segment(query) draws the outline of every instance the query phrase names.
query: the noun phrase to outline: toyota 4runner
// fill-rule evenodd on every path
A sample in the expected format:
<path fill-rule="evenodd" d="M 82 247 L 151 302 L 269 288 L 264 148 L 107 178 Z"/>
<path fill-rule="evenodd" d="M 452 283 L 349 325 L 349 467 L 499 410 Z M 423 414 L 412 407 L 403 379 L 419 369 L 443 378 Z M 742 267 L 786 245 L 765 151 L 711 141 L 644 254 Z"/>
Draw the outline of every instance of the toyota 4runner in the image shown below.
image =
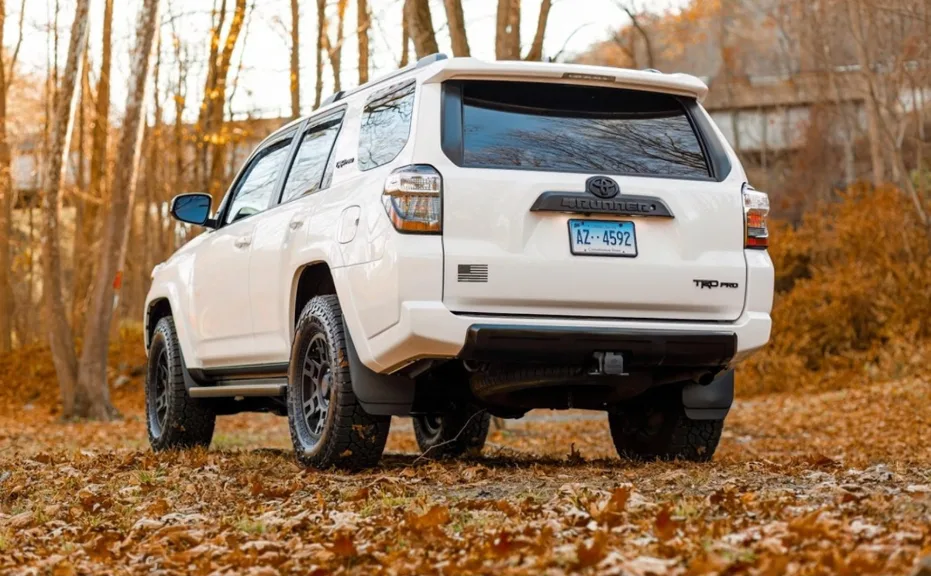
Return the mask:
<path fill-rule="evenodd" d="M 174 198 L 170 213 L 180 221 L 207 229 L 154 269 L 144 317 L 149 361 L 146 388 L 147 427 L 154 450 L 210 444 L 217 415 L 264 410 L 287 416 L 297 458 L 307 466 L 374 467 L 383 451 L 392 416 L 412 416 L 419 447 L 433 457 L 481 451 L 492 415 L 517 419 L 533 408 L 606 410 L 617 452 L 635 458 L 707 460 L 714 454 L 734 393 L 733 365 L 768 342 L 775 273 L 766 248 L 768 197 L 749 186 L 740 162 L 700 103 L 708 87 L 691 75 L 551 63 L 493 62 L 435 55 L 353 90 L 335 93 L 313 114 L 284 126 L 256 147 L 214 214 L 209 194 L 185 194 Z"/>

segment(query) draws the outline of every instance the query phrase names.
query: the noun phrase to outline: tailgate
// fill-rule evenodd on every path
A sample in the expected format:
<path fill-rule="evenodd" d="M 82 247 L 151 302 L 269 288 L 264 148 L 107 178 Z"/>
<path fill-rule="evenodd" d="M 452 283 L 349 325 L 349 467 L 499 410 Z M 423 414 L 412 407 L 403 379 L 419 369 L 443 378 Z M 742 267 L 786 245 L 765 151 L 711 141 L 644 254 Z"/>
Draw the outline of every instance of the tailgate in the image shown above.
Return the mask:
<path fill-rule="evenodd" d="M 450 155 L 457 167 L 444 169 L 443 219 L 444 267 L 444 302 L 452 311 L 468 313 L 724 321 L 739 318 L 744 306 L 746 273 L 741 185 L 717 181 L 706 153 L 707 145 L 681 97 L 616 88 L 474 80 L 450 83 L 460 99 L 461 137 L 460 156 Z M 444 142 L 450 141 L 449 127 L 444 117 Z"/>

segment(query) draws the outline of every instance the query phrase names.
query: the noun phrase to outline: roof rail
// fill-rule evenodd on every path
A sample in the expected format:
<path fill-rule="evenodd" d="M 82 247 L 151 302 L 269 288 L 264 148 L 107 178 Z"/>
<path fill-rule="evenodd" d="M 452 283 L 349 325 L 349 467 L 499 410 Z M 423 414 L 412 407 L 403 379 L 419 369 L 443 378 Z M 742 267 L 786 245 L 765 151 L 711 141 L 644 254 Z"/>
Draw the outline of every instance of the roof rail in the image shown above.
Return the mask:
<path fill-rule="evenodd" d="M 435 53 L 419 59 L 418 61 L 407 66 L 368 82 L 355 88 L 345 91 L 338 91 L 327 98 L 321 103 L 321 107 L 343 99 L 353 94 L 376 85 L 398 77 L 407 73 L 430 65 L 434 63 L 448 59 L 447 55 L 443 53 Z"/>
<path fill-rule="evenodd" d="M 321 107 L 328 105 L 341 99 L 345 93 L 345 92 L 341 90 L 334 93 L 328 97 L 321 103 Z"/>

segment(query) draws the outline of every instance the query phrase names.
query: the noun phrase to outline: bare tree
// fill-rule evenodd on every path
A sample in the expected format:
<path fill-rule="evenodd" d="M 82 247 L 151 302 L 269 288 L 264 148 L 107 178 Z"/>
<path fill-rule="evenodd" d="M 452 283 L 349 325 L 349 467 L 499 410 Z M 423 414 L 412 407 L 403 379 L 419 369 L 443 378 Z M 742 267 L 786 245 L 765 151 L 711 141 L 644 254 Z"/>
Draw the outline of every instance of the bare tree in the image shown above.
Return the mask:
<path fill-rule="evenodd" d="M 13 308 L 13 291 L 11 278 L 12 266 L 12 214 L 15 192 L 11 172 L 11 153 L 7 135 L 7 107 L 9 91 L 23 38 L 23 21 L 25 13 L 25 0 L 22 0 L 18 24 L 19 31 L 15 47 L 7 61 L 4 50 L 4 28 L 6 17 L 6 9 L 5 0 L 0 0 L 0 353 L 8 352 L 12 348 Z"/>
<path fill-rule="evenodd" d="M 61 206 L 61 189 L 72 130 L 76 100 L 76 85 L 83 59 L 82 54 L 86 46 L 89 23 L 89 0 L 77 0 L 65 68 L 61 78 L 52 126 L 49 153 L 45 174 L 45 192 L 43 216 L 42 255 L 44 276 L 43 293 L 45 320 L 52 357 L 62 394 L 64 417 L 72 417 L 87 410 L 85 406 L 76 406 L 77 360 L 74 348 L 72 328 L 69 323 L 63 296 L 59 229 Z"/>
<path fill-rule="evenodd" d="M 115 412 L 110 403 L 106 371 L 110 324 L 113 318 L 114 298 L 121 285 L 136 186 L 136 177 L 140 156 L 145 114 L 145 102 L 155 36 L 158 28 L 159 0 L 145 0 L 139 12 L 136 31 L 136 43 L 132 53 L 126 105 L 111 187 L 110 208 L 106 222 L 87 322 L 85 327 L 78 383 L 79 406 L 86 406 L 86 412 L 77 415 L 101 419 L 111 418 Z"/>
<path fill-rule="evenodd" d="M 93 276 L 94 254 L 94 245 L 99 235 L 100 206 L 103 202 L 106 195 L 107 158 L 108 154 L 110 96 L 110 77 L 112 62 L 112 28 L 114 0 L 105 0 L 102 33 L 102 51 L 99 75 L 97 82 L 95 107 L 91 141 L 90 175 L 86 199 L 83 203 L 82 217 L 76 225 L 75 247 L 75 266 L 73 286 L 74 314 L 74 326 L 80 326 L 84 315 L 80 312 L 86 308 L 86 299 Z"/>
<path fill-rule="evenodd" d="M 328 54 L 334 79 L 334 91 L 341 91 L 341 59 L 342 47 L 344 40 L 344 33 L 345 15 L 348 4 L 348 0 L 338 0 L 337 9 L 337 34 L 335 43 L 330 41 L 328 33 L 325 30 L 323 36 L 324 46 Z"/>
<path fill-rule="evenodd" d="M 298 0 L 291 0 L 290 4 L 291 10 L 291 34 L 290 67 L 290 81 L 291 111 L 292 117 L 296 118 L 301 115 L 300 108 L 300 59 L 299 55 L 300 47 L 299 25 L 300 17 L 299 3 Z"/>
<path fill-rule="evenodd" d="M 532 43 L 525 60 L 532 61 L 538 61 L 542 59 L 543 55 L 543 45 L 549 14 L 552 4 L 552 0 L 542 0 L 538 17 L 536 31 Z"/>
<path fill-rule="evenodd" d="M 453 54 L 458 57 L 467 57 L 471 55 L 466 32 L 464 14 L 462 0 L 444 0 L 445 7 L 449 28 Z M 549 0 L 544 0 L 545 4 L 549 5 Z"/>
<path fill-rule="evenodd" d="M 876 186 L 885 182 L 885 166 L 882 150 L 882 138 L 878 105 L 873 97 L 867 97 L 865 101 L 867 114 L 867 126 L 869 139 L 873 181 Z M 851 31 L 860 71 L 868 84 L 872 84 L 872 63 L 868 50 L 867 41 L 861 15 L 862 6 L 860 0 L 847 0 L 847 5 Z"/>
<path fill-rule="evenodd" d="M 655 68 L 656 62 L 650 33 L 645 27 L 641 21 L 641 13 L 632 4 L 625 0 L 615 0 L 616 5 L 627 14 L 631 21 L 633 27 L 642 39 L 644 44 L 644 50 L 646 55 L 648 68 Z M 631 55 L 636 65 L 637 58 L 635 46 Z"/>
<path fill-rule="evenodd" d="M 359 86 L 369 81 L 369 32 L 371 25 L 371 16 L 368 9 L 368 4 L 367 0 L 357 0 L 357 24 L 358 46 L 358 59 Z"/>
<path fill-rule="evenodd" d="M 439 52 L 431 17 L 429 0 L 405 0 L 404 9 L 404 18 L 407 30 L 414 43 L 415 53 L 420 58 Z"/>

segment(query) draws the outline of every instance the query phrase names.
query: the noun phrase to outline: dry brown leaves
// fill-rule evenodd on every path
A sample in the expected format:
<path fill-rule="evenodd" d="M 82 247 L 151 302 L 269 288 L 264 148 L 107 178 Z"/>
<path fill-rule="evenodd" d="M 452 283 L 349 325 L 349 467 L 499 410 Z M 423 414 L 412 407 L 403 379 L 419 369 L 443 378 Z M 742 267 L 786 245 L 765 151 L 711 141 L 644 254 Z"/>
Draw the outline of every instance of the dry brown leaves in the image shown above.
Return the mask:
<path fill-rule="evenodd" d="M 221 418 L 213 450 L 166 454 L 149 453 L 138 407 L 120 405 L 127 418 L 117 423 L 62 424 L 47 410 L 35 409 L 29 419 L 0 417 L 0 573 L 184 573 L 419 574 L 423 573 L 522 574 L 908 574 L 931 548 L 931 413 L 927 409 L 931 383 L 915 379 L 860 389 L 808 395 L 762 396 L 738 402 L 728 422 L 719 455 L 712 464 L 630 463 L 615 458 L 603 416 L 587 412 L 539 413 L 492 434 L 484 459 L 445 462 L 417 461 L 409 420 L 396 420 L 383 466 L 363 474 L 305 471 L 292 460 L 285 421 L 265 414 Z"/>

